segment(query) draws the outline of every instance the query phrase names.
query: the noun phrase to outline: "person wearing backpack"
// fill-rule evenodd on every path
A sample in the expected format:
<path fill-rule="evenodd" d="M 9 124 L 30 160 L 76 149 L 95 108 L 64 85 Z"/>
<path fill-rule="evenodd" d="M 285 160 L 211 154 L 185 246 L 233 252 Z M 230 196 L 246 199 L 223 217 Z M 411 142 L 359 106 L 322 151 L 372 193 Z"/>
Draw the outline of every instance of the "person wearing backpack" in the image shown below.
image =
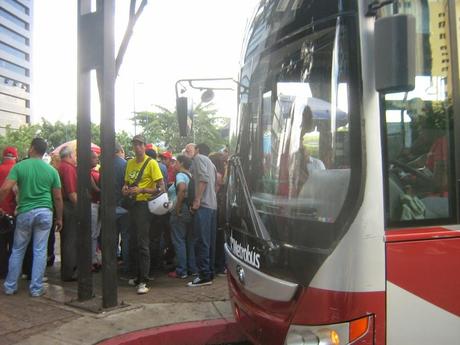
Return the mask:
<path fill-rule="evenodd" d="M 191 204 L 188 191 L 190 186 L 194 184 L 193 178 L 190 173 L 190 168 L 192 164 L 191 159 L 183 155 L 179 155 L 175 164 L 176 174 L 176 181 L 169 189 L 170 200 L 173 200 L 174 206 L 171 213 L 170 220 L 171 229 L 172 229 L 171 235 L 177 259 L 177 266 L 175 271 L 169 272 L 168 276 L 172 278 L 178 278 L 183 279 L 187 278 L 188 274 L 195 275 L 197 272 L 194 247 L 195 243 L 193 239 L 193 228 L 192 217 L 190 213 L 190 208 Z"/>
<path fill-rule="evenodd" d="M 132 140 L 133 150 L 135 154 L 134 158 L 128 161 L 125 174 L 125 183 L 122 189 L 122 193 L 124 197 L 130 197 L 132 201 L 129 206 L 127 204 L 131 224 L 130 229 L 131 234 L 130 237 L 136 244 L 137 252 L 136 264 L 137 274 L 137 279 L 132 282 L 137 286 L 137 294 L 146 294 L 149 290 L 147 285 L 149 281 L 150 259 L 150 226 L 152 215 L 149 210 L 148 205 L 148 200 L 159 191 L 164 193 L 165 189 L 162 174 L 157 162 L 146 155 L 145 150 L 146 141 L 144 135 L 135 135 Z"/>
<path fill-rule="evenodd" d="M 194 287 L 207 285 L 211 285 L 215 274 L 214 270 L 215 256 L 216 230 L 216 215 L 217 209 L 216 188 L 215 190 L 217 170 L 209 158 L 198 152 L 197 145 L 191 143 L 186 145 L 185 154 L 192 159 L 192 173 L 195 188 L 193 201 L 191 207 L 191 211 L 194 215 L 194 234 L 196 242 L 196 247 L 195 245 L 197 266 L 200 275 L 192 281 L 188 283 L 188 287 Z"/>

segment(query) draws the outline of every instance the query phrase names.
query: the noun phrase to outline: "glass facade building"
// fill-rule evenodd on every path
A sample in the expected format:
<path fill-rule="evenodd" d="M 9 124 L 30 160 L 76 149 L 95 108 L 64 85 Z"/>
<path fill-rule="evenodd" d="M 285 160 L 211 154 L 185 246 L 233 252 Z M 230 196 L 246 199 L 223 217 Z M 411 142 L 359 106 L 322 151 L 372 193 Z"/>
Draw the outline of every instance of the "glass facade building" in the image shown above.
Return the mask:
<path fill-rule="evenodd" d="M 31 111 L 30 104 L 31 97 L 30 88 L 31 83 L 32 19 L 33 0 L 0 0 L 0 134 L 4 134 L 7 126 L 9 126 L 13 129 L 30 122 Z"/>

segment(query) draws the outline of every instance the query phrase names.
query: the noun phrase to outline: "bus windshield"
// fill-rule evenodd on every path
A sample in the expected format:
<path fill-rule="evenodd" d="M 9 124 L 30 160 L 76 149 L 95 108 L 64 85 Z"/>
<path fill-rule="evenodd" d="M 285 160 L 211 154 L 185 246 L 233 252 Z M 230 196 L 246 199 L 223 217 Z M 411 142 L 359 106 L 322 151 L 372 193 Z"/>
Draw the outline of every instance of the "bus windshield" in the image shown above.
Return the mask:
<path fill-rule="evenodd" d="M 350 126 L 359 126 L 351 120 L 350 98 L 353 91 L 350 86 L 349 29 L 347 18 L 351 22 L 351 18 L 337 17 L 311 27 L 298 38 L 284 44 L 279 48 L 267 49 L 260 57 L 256 66 L 247 63 L 243 69 L 242 80 L 248 80 L 248 93 L 242 96 L 241 103 L 242 117 L 240 145 L 241 154 L 248 157 L 245 175 L 249 178 L 252 202 L 260 218 L 270 233 L 276 237 L 287 224 L 279 221 L 281 216 L 291 222 L 291 230 L 305 231 L 305 220 L 322 224 L 334 224 L 341 212 L 348 195 L 352 170 L 351 159 L 354 148 L 359 152 L 359 147 L 353 148 L 350 142 Z"/>

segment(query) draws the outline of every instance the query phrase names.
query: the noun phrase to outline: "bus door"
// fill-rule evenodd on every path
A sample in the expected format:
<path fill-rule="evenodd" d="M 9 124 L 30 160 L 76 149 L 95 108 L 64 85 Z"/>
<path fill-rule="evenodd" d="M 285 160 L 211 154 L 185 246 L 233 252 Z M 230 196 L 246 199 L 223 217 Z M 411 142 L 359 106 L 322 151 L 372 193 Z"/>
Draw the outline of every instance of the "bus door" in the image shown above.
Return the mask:
<path fill-rule="evenodd" d="M 458 104 L 458 57 L 456 39 L 457 34 L 454 1 L 441 0 L 419 1 L 402 1 L 401 12 L 416 16 L 416 74 L 415 89 L 407 93 L 394 93 L 381 96 L 383 114 L 384 170 L 386 193 L 386 242 L 387 344 L 455 344 L 460 340 L 460 235 L 458 195 L 459 172 L 456 168 L 459 158 L 458 133 L 455 129 L 460 119 Z"/>

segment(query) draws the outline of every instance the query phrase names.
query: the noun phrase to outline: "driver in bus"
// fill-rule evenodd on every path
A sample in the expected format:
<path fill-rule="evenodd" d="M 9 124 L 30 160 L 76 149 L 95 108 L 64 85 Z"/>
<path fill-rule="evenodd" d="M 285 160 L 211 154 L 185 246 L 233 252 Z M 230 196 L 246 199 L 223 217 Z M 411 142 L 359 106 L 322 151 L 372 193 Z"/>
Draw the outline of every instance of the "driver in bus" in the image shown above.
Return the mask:
<path fill-rule="evenodd" d="M 310 107 L 306 106 L 302 113 L 302 120 L 299 141 L 299 150 L 293 154 L 289 170 L 291 173 L 291 196 L 297 197 L 300 191 L 307 180 L 310 174 L 314 170 L 325 170 L 325 165 L 319 158 L 312 157 L 309 151 L 304 144 L 304 136 L 314 130 L 313 115 Z"/>
<path fill-rule="evenodd" d="M 304 149 L 307 161 L 307 170 L 310 174 L 313 170 L 324 170 L 326 169 L 324 163 L 319 159 L 311 156 L 310 152 L 308 148 L 304 147 Z"/>

